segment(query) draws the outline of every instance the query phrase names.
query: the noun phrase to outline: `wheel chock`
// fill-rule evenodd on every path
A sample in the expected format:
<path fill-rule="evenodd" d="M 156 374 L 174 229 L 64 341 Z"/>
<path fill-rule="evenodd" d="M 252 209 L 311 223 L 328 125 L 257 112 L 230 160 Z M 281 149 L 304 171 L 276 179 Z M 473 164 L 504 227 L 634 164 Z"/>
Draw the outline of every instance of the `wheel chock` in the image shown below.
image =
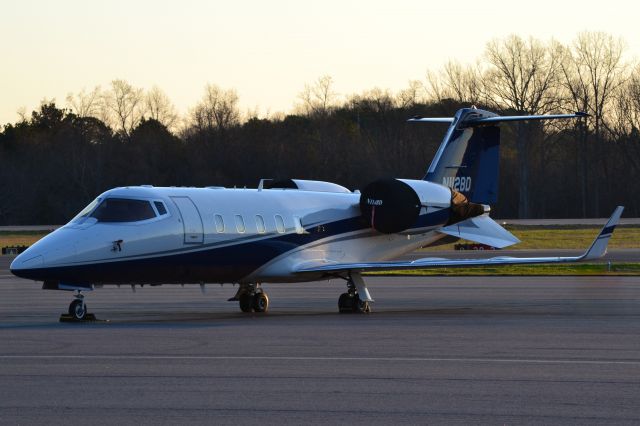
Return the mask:
<path fill-rule="evenodd" d="M 65 314 L 61 314 L 59 320 L 59 322 L 83 323 L 90 322 L 110 322 L 107 320 L 98 320 L 95 315 L 91 313 L 87 313 L 84 319 L 83 320 L 79 320 L 72 316 L 73 315 Z"/>

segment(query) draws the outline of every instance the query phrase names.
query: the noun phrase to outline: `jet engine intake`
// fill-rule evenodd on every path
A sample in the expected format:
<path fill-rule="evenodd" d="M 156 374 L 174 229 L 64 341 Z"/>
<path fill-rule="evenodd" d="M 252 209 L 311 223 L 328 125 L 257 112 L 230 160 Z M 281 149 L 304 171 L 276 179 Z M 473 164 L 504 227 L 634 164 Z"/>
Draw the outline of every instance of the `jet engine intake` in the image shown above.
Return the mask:
<path fill-rule="evenodd" d="M 401 232 L 412 227 L 416 224 L 422 208 L 434 207 L 443 208 L 449 208 L 451 199 L 451 191 L 446 187 L 426 181 L 390 178 L 377 180 L 369 184 L 361 191 L 360 204 L 361 214 L 370 226 L 380 232 L 389 234 Z"/>

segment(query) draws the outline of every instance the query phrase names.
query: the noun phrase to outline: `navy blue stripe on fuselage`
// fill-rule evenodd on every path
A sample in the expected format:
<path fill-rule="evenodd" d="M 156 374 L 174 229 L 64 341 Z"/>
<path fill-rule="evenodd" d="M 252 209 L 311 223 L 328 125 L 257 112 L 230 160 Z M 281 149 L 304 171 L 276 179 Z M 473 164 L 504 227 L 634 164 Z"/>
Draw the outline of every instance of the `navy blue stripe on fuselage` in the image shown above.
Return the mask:
<path fill-rule="evenodd" d="M 221 246 L 217 244 L 205 249 L 195 246 L 186 246 L 179 251 L 173 250 L 151 256 L 45 268 L 37 268 L 25 270 L 14 270 L 13 273 L 21 277 L 41 281 L 63 281 L 69 283 L 80 282 L 124 284 L 131 283 L 181 283 L 204 282 L 236 282 L 274 258 L 320 239 L 368 228 L 365 222 L 360 216 L 340 220 L 310 228 L 303 234 L 292 233 L 254 240 L 246 240 Z"/>

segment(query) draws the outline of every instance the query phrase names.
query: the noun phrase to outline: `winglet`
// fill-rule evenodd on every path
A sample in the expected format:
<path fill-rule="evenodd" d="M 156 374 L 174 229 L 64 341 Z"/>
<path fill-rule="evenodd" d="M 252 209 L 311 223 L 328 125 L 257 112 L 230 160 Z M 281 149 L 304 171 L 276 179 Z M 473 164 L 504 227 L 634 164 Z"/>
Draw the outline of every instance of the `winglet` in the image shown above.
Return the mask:
<path fill-rule="evenodd" d="M 622 206 L 618 206 L 613 213 L 599 234 L 594 240 L 591 246 L 580 258 L 580 260 L 590 260 L 599 258 L 605 255 L 607 251 L 607 246 L 615 228 L 619 222 L 622 213 L 625 208 Z"/>

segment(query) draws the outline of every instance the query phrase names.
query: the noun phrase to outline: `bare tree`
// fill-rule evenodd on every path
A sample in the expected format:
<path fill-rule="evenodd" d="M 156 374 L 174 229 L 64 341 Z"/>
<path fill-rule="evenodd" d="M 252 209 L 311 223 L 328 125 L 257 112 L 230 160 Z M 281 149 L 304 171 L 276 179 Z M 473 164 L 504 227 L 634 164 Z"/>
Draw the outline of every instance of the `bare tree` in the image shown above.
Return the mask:
<path fill-rule="evenodd" d="M 617 92 L 611 108 L 608 114 L 609 119 L 606 125 L 613 138 L 621 143 L 622 148 L 626 154 L 626 159 L 633 169 L 636 176 L 640 174 L 640 66 L 637 65 L 629 77 Z"/>
<path fill-rule="evenodd" d="M 148 117 L 161 123 L 170 130 L 175 130 L 175 128 L 178 123 L 178 115 L 174 105 L 165 93 L 158 86 L 154 86 L 146 94 L 144 100 L 146 108 L 146 113 Z"/>
<path fill-rule="evenodd" d="M 429 89 L 429 94 L 437 101 L 441 101 L 445 99 L 452 99 L 459 102 L 473 104 L 481 103 L 485 95 L 483 73 L 479 63 L 474 66 L 470 65 L 464 66 L 456 61 L 449 61 L 439 73 L 427 72 L 427 81 Z"/>
<path fill-rule="evenodd" d="M 562 56 L 555 43 L 545 44 L 533 38 L 524 40 L 517 35 L 513 35 L 501 40 L 494 40 L 488 43 L 485 53 L 486 58 L 491 67 L 486 76 L 486 88 L 488 97 L 498 107 L 513 109 L 520 113 L 527 113 L 536 114 L 550 112 L 558 107 L 557 92 L 559 69 Z"/>
<path fill-rule="evenodd" d="M 557 91 L 561 52 L 554 44 L 546 45 L 535 39 L 524 40 L 518 36 L 513 35 L 504 39 L 488 42 L 485 55 L 490 67 L 486 75 L 486 95 L 496 107 L 515 110 L 518 114 L 540 114 L 554 110 L 558 107 Z M 529 151 L 528 140 L 530 132 L 530 125 L 518 123 L 517 140 L 519 180 L 519 218 L 531 217 L 529 194 Z"/>
<path fill-rule="evenodd" d="M 104 101 L 106 122 L 128 138 L 133 130 L 136 128 L 144 116 L 144 94 L 143 89 L 134 87 L 124 80 L 118 79 L 112 81 L 110 90 L 105 93 L 103 99 Z"/>
<path fill-rule="evenodd" d="M 333 89 L 333 81 L 332 77 L 328 75 L 324 75 L 319 78 L 312 85 L 306 84 L 304 89 L 298 96 L 302 103 L 301 108 L 304 114 L 309 115 L 326 115 L 331 112 L 332 108 L 335 107 L 338 95 Z"/>
<path fill-rule="evenodd" d="M 207 84 L 205 88 L 205 93 L 200 103 L 195 106 L 191 112 L 191 120 L 196 129 L 207 131 L 215 130 L 222 131 L 240 123 L 240 115 L 238 107 L 238 95 L 234 89 L 225 90 L 214 84 Z"/>
<path fill-rule="evenodd" d="M 594 128 L 597 142 L 601 139 L 603 122 L 606 109 L 608 107 L 614 93 L 625 81 L 624 75 L 628 67 L 623 61 L 623 55 L 625 48 L 625 43 L 620 39 L 616 39 L 609 34 L 598 32 L 584 32 L 579 34 L 574 44 L 574 65 L 582 84 L 591 95 L 590 110 L 594 117 Z"/>
<path fill-rule="evenodd" d="M 561 65 L 564 88 L 568 94 L 568 99 L 571 105 L 577 110 L 589 112 L 592 116 L 587 122 L 581 121 L 577 123 L 579 138 L 580 183 L 583 216 L 587 216 L 587 188 L 589 184 L 590 157 L 599 158 L 598 150 L 603 139 L 604 121 L 614 96 L 625 80 L 625 74 L 628 67 L 623 61 L 625 46 L 623 41 L 603 32 L 583 32 L 578 35 L 571 48 L 565 51 Z M 598 179 L 594 179 L 592 186 L 591 197 L 594 203 L 594 214 L 598 217 L 599 195 Z M 589 135 L 592 131 L 594 136 L 593 147 L 588 143 Z"/>
<path fill-rule="evenodd" d="M 561 65 L 561 80 L 563 91 L 562 97 L 571 110 L 585 112 L 590 111 L 591 97 L 591 92 L 585 79 L 583 74 L 579 72 L 577 59 L 569 48 L 565 48 Z M 588 146 L 587 141 L 589 130 L 592 126 L 593 117 L 589 117 L 581 120 L 577 120 L 574 124 L 576 137 L 576 152 L 575 156 L 580 190 L 580 198 L 582 217 L 587 217 L 587 189 L 589 177 L 588 168 Z"/>
<path fill-rule="evenodd" d="M 426 96 L 424 85 L 420 81 L 416 80 L 411 80 L 408 87 L 402 90 L 397 94 L 396 99 L 396 103 L 398 107 L 403 108 L 408 108 L 413 106 L 419 103 L 424 102 Z"/>
<path fill-rule="evenodd" d="M 27 109 L 26 106 L 22 106 L 17 109 L 16 114 L 17 114 L 19 118 L 19 122 L 23 123 L 27 121 L 28 119 Z"/>
<path fill-rule="evenodd" d="M 349 99 L 348 103 L 354 107 L 358 107 L 364 110 L 368 110 L 378 114 L 386 114 L 393 110 L 396 106 L 396 101 L 392 93 L 387 89 L 384 90 L 377 87 L 359 94 L 352 95 Z"/>
<path fill-rule="evenodd" d="M 100 118 L 103 108 L 103 94 L 99 85 L 89 92 L 84 89 L 77 93 L 78 94 L 69 93 L 66 98 L 67 105 L 78 117 L 93 117 Z"/>

